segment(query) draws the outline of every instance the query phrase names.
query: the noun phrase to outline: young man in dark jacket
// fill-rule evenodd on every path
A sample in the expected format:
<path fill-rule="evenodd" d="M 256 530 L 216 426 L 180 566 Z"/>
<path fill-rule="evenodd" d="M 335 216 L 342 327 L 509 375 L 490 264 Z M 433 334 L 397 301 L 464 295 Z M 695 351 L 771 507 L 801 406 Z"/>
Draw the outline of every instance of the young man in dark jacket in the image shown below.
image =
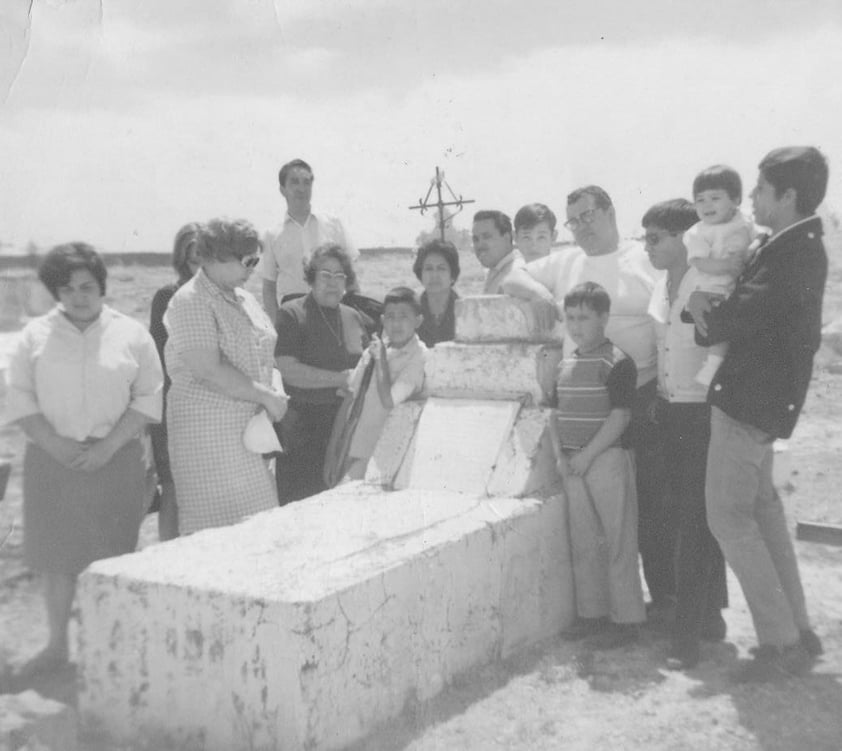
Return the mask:
<path fill-rule="evenodd" d="M 801 581 L 783 507 L 772 480 L 773 440 L 790 437 L 804 403 L 812 371 L 813 357 L 820 345 L 821 309 L 828 262 L 822 239 L 822 222 L 814 213 L 827 191 L 828 167 L 823 155 L 813 147 L 788 147 L 772 151 L 760 162 L 758 181 L 752 195 L 755 220 L 772 231 L 768 239 L 762 238 L 730 297 L 720 302 L 703 292 L 694 292 L 687 305 L 696 323 L 699 344 L 729 343 L 728 352 L 710 387 L 711 431 L 706 480 L 706 498 L 709 526 L 742 587 L 753 618 L 759 646 L 735 676 L 738 681 L 762 681 L 806 672 L 823 647 L 809 623 Z"/>

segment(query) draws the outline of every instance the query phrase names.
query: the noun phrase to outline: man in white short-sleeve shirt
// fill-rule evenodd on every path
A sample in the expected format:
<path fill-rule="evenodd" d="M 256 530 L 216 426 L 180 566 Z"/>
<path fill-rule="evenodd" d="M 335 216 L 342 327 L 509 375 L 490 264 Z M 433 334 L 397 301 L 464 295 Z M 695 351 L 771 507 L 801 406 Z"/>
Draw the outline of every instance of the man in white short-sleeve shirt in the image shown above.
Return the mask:
<path fill-rule="evenodd" d="M 620 240 L 614 208 L 607 193 L 597 186 L 588 186 L 572 192 L 568 198 L 566 227 L 572 231 L 577 245 L 531 262 L 522 270 L 513 270 L 503 284 L 504 291 L 513 296 L 534 300 L 543 300 L 552 305 L 551 315 L 555 315 L 556 303 L 561 303 L 569 290 L 581 283 L 588 281 L 597 283 L 606 289 L 611 299 L 611 314 L 606 334 L 614 343 L 632 357 L 638 369 L 638 388 L 655 378 L 657 358 L 653 325 L 647 312 L 655 282 L 660 275 L 652 266 L 642 244 L 635 240 Z"/>
<path fill-rule="evenodd" d="M 296 159 L 284 164 L 279 173 L 279 189 L 287 204 L 287 212 L 281 226 L 274 231 L 266 234 L 263 239 L 263 256 L 257 270 L 263 281 L 262 292 L 264 308 L 274 322 L 279 307 L 285 295 L 308 292 L 309 288 L 304 278 L 303 266 L 313 250 L 320 245 L 329 242 L 338 243 L 355 261 L 360 255 L 354 246 L 340 220 L 333 216 L 311 213 L 312 188 L 314 177 L 311 167 L 301 159 Z"/>
<path fill-rule="evenodd" d="M 639 510 L 639 544 L 647 584 L 655 609 L 669 609 L 674 601 L 675 581 L 673 565 L 674 531 L 663 508 L 664 469 L 656 428 L 647 418 L 648 407 L 656 397 L 657 351 L 654 326 L 647 312 L 655 284 L 662 274 L 653 267 L 641 242 L 620 239 L 614 206 L 608 193 L 599 186 L 589 185 L 568 194 L 565 225 L 572 233 L 577 244 L 512 270 L 503 283 L 503 290 L 510 295 L 531 300 L 540 318 L 548 325 L 558 316 L 559 307 L 568 291 L 577 285 L 588 281 L 598 283 L 607 290 L 611 299 L 611 315 L 605 334 L 634 360 L 638 373 L 638 395 L 632 414 L 630 433 L 637 460 L 637 486 Z M 576 347 L 567 337 L 564 349 Z"/>

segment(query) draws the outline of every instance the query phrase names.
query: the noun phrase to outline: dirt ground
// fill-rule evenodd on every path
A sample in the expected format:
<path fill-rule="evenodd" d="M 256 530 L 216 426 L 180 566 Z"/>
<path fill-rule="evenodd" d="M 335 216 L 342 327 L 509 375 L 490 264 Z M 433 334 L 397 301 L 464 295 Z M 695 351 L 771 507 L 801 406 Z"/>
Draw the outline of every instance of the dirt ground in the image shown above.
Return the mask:
<path fill-rule="evenodd" d="M 460 749 L 530 751 L 542 749 L 705 750 L 832 751 L 842 750 L 842 548 L 797 541 L 796 548 L 814 625 L 824 644 L 825 654 L 808 677 L 771 685 L 741 686 L 729 681 L 729 672 L 756 642 L 746 607 L 736 580 L 729 578 L 731 608 L 725 612 L 729 634 L 725 643 L 704 645 L 700 666 L 686 674 L 669 672 L 663 666 L 668 643 L 662 634 L 648 629 L 639 644 L 618 650 L 598 652 L 554 640 L 504 663 L 489 666 L 457 680 L 432 702 L 408 709 L 403 716 L 356 747 L 355 751 Z M 823 351 L 818 358 L 816 373 L 803 416 L 776 469 L 776 478 L 793 525 L 797 519 L 842 524 L 839 490 L 842 483 L 842 378 L 831 352 Z M 17 430 L 0 428 L 0 460 L 12 460 L 13 472 L 0 511 L 0 660 L 16 661 L 37 650 L 47 636 L 38 579 L 22 565 L 20 466 L 22 440 Z M 34 687 L 44 695 L 75 703 L 75 674 L 70 670 L 38 682 Z M 133 748 L 114 746 L 82 732 L 80 751 L 153 751 L 147 743 Z M 156 542 L 155 517 L 151 514 L 143 525 L 141 545 Z"/>

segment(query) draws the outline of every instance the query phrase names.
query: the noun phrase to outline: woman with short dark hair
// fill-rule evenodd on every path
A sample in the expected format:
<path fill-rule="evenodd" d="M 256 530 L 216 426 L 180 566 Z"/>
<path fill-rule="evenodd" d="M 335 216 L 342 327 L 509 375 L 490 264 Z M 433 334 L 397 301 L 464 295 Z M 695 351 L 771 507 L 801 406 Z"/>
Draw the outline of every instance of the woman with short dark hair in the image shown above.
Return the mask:
<path fill-rule="evenodd" d="M 453 287 L 460 274 L 459 252 L 451 242 L 439 240 L 432 240 L 419 246 L 413 266 L 413 272 L 425 288 L 420 299 L 423 321 L 417 332 L 420 339 L 430 348 L 440 341 L 452 341 L 455 336 L 455 301 L 458 297 Z"/>
<path fill-rule="evenodd" d="M 162 371 L 152 337 L 140 323 L 104 304 L 107 274 L 102 258 L 86 243 L 72 243 L 52 248 L 39 268 L 39 277 L 58 303 L 49 313 L 31 321 L 22 331 L 8 367 L 7 419 L 21 427 L 27 438 L 23 467 L 24 523 L 24 553 L 28 566 L 43 573 L 49 629 L 48 647 L 16 671 L 20 682 L 68 663 L 67 629 L 77 576 L 92 561 L 134 551 L 146 504 L 146 469 L 140 437 L 146 425 L 161 418 Z"/>

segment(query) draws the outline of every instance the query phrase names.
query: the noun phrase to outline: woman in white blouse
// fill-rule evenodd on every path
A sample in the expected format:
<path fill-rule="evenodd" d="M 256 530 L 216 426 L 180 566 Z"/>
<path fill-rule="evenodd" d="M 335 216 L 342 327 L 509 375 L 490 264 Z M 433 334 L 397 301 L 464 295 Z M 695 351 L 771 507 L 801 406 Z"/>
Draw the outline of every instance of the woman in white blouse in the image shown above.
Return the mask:
<path fill-rule="evenodd" d="M 92 561 L 133 551 L 144 512 L 146 469 L 140 437 L 146 424 L 161 419 L 162 368 L 152 338 L 141 323 L 104 305 L 106 270 L 102 259 L 88 244 L 74 243 L 55 247 L 46 256 L 37 274 L 58 303 L 48 314 L 31 321 L 22 331 L 8 368 L 7 418 L 22 428 L 27 438 L 23 470 L 24 522 L 24 555 L 28 566 L 43 573 L 50 638 L 45 649 L 18 669 L 17 678 L 23 679 L 64 666 L 68 660 L 67 628 L 78 574 Z"/>

